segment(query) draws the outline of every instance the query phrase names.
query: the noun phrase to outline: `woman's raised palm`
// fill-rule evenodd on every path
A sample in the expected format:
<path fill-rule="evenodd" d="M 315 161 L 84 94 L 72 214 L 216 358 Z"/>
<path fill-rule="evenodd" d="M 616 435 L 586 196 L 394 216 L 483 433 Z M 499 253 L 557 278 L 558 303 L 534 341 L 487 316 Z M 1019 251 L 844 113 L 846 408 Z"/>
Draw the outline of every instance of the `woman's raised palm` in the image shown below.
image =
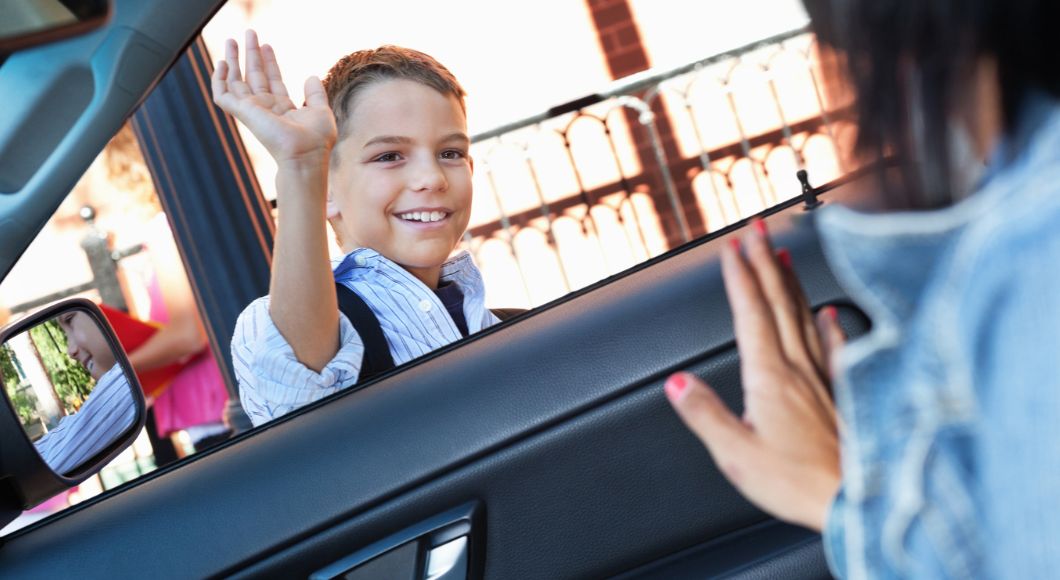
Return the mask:
<path fill-rule="evenodd" d="M 336 122 L 321 82 L 317 77 L 311 77 L 305 81 L 305 103 L 300 109 L 291 101 L 281 75 L 274 52 L 270 45 L 260 46 L 255 31 L 246 31 L 246 74 L 244 80 L 240 70 L 237 43 L 231 39 L 226 42 L 226 58 L 218 63 L 212 78 L 212 86 L 214 102 L 249 128 L 264 145 L 278 162 L 328 156 L 337 138 Z"/>

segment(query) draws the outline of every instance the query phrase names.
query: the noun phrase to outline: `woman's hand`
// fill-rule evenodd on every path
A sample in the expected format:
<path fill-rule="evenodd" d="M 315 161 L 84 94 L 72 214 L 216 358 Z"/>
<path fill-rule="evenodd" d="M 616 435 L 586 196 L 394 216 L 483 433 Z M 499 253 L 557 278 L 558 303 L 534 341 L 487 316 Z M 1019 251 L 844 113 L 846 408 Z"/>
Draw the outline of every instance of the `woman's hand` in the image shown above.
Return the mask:
<path fill-rule="evenodd" d="M 233 39 L 226 40 L 226 59 L 218 62 L 212 78 L 212 90 L 215 103 L 248 127 L 263 144 L 280 165 L 290 162 L 310 161 L 314 162 L 327 161 L 337 138 L 336 122 L 321 81 L 316 77 L 309 77 L 305 82 L 305 106 L 297 109 L 289 97 L 272 47 L 268 45 L 259 47 L 256 33 L 249 29 L 246 34 L 246 78 L 241 75 L 237 44 Z"/>
<path fill-rule="evenodd" d="M 745 408 L 742 420 L 734 415 L 711 388 L 692 375 L 681 372 L 670 377 L 664 390 L 681 419 L 703 442 L 722 472 L 749 501 L 780 519 L 820 531 L 824 525 L 828 508 L 840 484 L 839 446 L 835 408 L 828 390 L 830 357 L 845 341 L 832 307 L 821 310 L 815 322 L 790 264 L 790 257 L 784 249 L 774 254 L 763 222 L 757 221 L 744 240 L 746 258 L 741 252 L 737 237 L 722 252 L 722 266 L 728 299 L 733 310 L 734 330 L 740 356 Z"/>

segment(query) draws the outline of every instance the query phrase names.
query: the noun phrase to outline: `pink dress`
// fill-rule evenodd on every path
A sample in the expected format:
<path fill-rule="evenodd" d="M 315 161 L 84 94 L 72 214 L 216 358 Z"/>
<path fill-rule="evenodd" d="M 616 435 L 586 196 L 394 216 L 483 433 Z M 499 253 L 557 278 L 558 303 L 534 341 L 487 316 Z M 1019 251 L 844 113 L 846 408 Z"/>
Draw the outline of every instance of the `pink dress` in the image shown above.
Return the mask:
<path fill-rule="evenodd" d="M 154 409 L 158 435 L 163 437 L 188 427 L 221 423 L 228 396 L 222 375 L 208 347 L 193 357 L 175 378 L 168 388 L 154 401 Z M 166 325 L 169 320 L 157 278 L 152 276 L 148 288 L 151 304 L 149 316 L 152 321 Z"/>

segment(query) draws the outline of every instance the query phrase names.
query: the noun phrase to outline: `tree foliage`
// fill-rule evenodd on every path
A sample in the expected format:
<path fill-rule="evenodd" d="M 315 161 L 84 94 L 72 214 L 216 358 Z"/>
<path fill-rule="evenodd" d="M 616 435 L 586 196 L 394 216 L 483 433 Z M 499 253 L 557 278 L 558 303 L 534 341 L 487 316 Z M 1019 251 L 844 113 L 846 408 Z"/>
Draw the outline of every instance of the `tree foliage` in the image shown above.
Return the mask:
<path fill-rule="evenodd" d="M 4 344 L 0 346 L 0 379 L 21 423 L 27 425 L 39 420 L 39 412 L 36 398 L 27 386 L 22 384 L 15 360 L 15 353 L 9 345 Z"/>
<path fill-rule="evenodd" d="M 78 410 L 91 391 L 94 385 L 94 381 L 85 368 L 67 355 L 67 339 L 57 321 L 53 319 L 29 329 L 31 339 L 37 350 L 59 400 L 69 414 Z"/>

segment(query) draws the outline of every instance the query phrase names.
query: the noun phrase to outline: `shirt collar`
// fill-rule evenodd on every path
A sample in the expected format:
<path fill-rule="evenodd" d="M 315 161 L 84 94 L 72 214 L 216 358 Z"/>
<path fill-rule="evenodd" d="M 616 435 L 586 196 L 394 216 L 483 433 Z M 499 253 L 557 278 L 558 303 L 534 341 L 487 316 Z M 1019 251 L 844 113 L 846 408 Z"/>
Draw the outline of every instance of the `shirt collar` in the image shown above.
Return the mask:
<path fill-rule="evenodd" d="M 1007 170 L 1021 159 L 1020 153 L 1028 149 L 1038 135 L 1041 128 L 1048 125 L 1057 108 L 1058 104 L 1055 99 L 1043 91 L 1035 89 L 1028 92 L 1023 98 L 1014 130 L 1007 132 L 998 143 L 990 157 L 981 187 L 985 186 L 991 178 Z"/>
<path fill-rule="evenodd" d="M 381 267 L 390 270 L 397 270 L 408 273 L 400 265 L 370 248 L 358 248 L 343 256 L 331 260 L 334 279 L 338 282 L 348 281 L 356 276 L 359 271 L 375 270 Z M 440 281 L 455 281 L 463 279 L 472 274 L 475 270 L 470 252 L 463 250 L 450 257 L 441 267 L 440 274 Z"/>
<path fill-rule="evenodd" d="M 1002 211 L 1006 204 L 1019 204 L 1024 188 L 1018 187 L 1037 167 L 1060 162 L 1060 103 L 1040 92 L 1027 97 L 1016 128 L 1004 137 L 991 157 L 986 174 L 976 193 L 947 208 L 930 211 L 865 214 L 835 204 L 823 208 L 816 219 L 824 250 L 834 273 L 851 295 L 866 311 L 876 324 L 893 324 L 911 315 L 931 278 L 924 274 L 935 267 L 953 248 L 954 242 L 967 225 L 985 212 Z"/>

